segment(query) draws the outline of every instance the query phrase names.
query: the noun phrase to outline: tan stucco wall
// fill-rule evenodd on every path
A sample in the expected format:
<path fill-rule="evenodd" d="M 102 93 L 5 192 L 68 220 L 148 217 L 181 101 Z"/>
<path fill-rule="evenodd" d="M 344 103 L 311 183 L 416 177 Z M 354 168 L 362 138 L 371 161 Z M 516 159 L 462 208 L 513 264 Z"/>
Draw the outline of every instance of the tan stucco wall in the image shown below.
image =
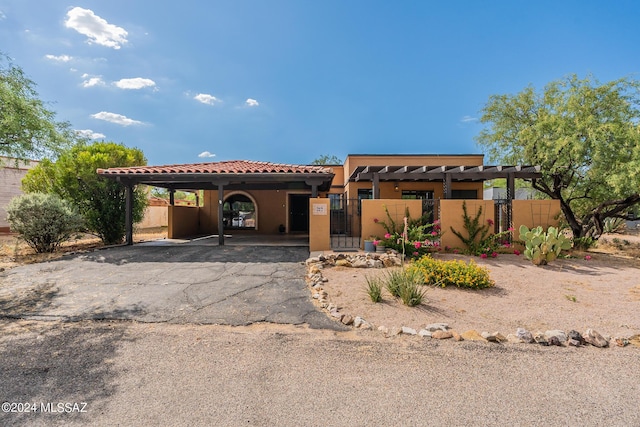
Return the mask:
<path fill-rule="evenodd" d="M 323 198 L 311 198 L 309 201 L 309 225 L 310 229 L 309 234 L 309 251 L 325 251 L 331 249 L 330 228 L 330 203 L 329 199 Z"/>
<path fill-rule="evenodd" d="M 199 207 L 177 206 L 168 206 L 168 238 L 172 239 L 177 238 L 191 237 L 200 234 L 198 226 Z"/>
<path fill-rule="evenodd" d="M 541 226 L 546 230 L 550 226 L 557 226 L 561 215 L 560 200 L 512 200 L 512 220 L 514 228 L 516 232 L 515 238 L 518 239 L 517 231 L 521 225 L 525 225 L 530 228 L 534 227 Z"/>
<path fill-rule="evenodd" d="M 408 200 L 372 199 L 362 200 L 361 218 L 362 226 L 362 231 L 361 235 L 362 239 L 361 245 L 363 246 L 363 241 L 372 237 L 382 238 L 386 232 L 380 222 L 388 222 L 388 219 L 385 207 L 395 222 L 399 224 L 403 223 L 403 218 L 408 207 L 410 216 L 414 219 L 419 218 L 422 214 L 422 202 L 419 200 Z M 378 222 L 374 222 L 376 218 Z"/>
<path fill-rule="evenodd" d="M 168 226 L 168 206 L 148 206 L 145 211 L 143 219 L 140 223 L 136 225 L 139 229 L 140 228 L 164 227 Z"/>
<path fill-rule="evenodd" d="M 243 194 L 254 200 L 256 205 L 257 230 L 233 230 L 234 233 L 271 234 L 279 234 L 279 224 L 284 224 L 287 230 L 289 229 L 289 194 L 310 194 L 310 191 L 300 190 L 260 190 L 256 191 L 225 191 L 225 198 L 232 194 Z M 213 234 L 217 233 L 218 209 L 218 191 L 205 191 L 203 204 L 200 215 L 201 233 L 208 234 Z"/>
<path fill-rule="evenodd" d="M 441 243 L 442 247 L 445 247 L 465 249 L 465 245 L 451 230 L 452 227 L 464 236 L 468 234 L 464 227 L 463 212 L 463 204 L 465 201 L 468 215 L 472 220 L 481 208 L 482 213 L 479 219 L 481 225 L 487 224 L 487 220 L 490 219 L 495 222 L 495 217 L 494 202 L 491 200 L 486 201 L 482 200 L 440 200 L 440 217 L 442 234 Z"/>
<path fill-rule="evenodd" d="M 15 159 L 0 156 L 0 231 L 9 231 L 9 224 L 7 220 L 7 216 L 6 209 L 11 199 L 22 194 L 21 185 L 21 181 L 30 169 L 36 166 L 39 162 L 31 161 L 27 164 L 19 163 L 16 167 Z"/>

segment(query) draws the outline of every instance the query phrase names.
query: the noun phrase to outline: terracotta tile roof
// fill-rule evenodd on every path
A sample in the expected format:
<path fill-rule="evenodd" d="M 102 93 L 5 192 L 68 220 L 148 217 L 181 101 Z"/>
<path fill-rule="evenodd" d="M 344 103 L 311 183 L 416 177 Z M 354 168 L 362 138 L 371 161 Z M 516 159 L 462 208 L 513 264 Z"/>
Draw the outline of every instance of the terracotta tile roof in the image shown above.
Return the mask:
<path fill-rule="evenodd" d="M 97 173 L 105 175 L 151 174 L 179 174 L 183 173 L 187 174 L 191 173 L 196 174 L 260 174 L 264 173 L 307 174 L 313 173 L 324 174 L 332 173 L 330 169 L 322 166 L 282 164 L 256 161 L 235 160 L 233 161 L 228 161 L 188 164 L 153 166 L 124 167 L 118 168 L 98 169 Z"/>

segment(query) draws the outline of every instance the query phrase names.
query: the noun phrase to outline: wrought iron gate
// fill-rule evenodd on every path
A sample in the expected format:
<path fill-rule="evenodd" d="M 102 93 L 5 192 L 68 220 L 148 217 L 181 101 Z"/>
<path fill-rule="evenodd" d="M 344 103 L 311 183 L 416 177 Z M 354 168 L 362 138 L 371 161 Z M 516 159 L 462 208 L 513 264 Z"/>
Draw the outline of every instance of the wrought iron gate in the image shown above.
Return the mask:
<path fill-rule="evenodd" d="M 360 246 L 361 225 L 360 208 L 360 203 L 358 199 L 347 199 L 343 193 L 339 195 L 332 195 L 330 206 L 330 222 L 331 244 L 332 249 L 344 251 L 353 250 L 358 250 Z"/>
<path fill-rule="evenodd" d="M 511 200 L 507 199 L 494 199 L 494 205 L 495 211 L 494 215 L 495 221 L 495 228 L 494 232 L 499 233 L 508 230 L 512 225 L 512 205 Z"/>

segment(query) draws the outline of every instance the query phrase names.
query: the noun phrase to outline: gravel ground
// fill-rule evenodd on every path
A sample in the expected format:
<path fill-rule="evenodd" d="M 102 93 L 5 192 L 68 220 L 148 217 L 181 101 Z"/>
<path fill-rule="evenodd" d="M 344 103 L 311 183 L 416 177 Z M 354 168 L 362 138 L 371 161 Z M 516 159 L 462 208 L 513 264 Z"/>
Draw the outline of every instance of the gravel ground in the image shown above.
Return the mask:
<path fill-rule="evenodd" d="M 638 406 L 640 360 L 635 349 L 566 348 L 423 340 L 413 337 L 383 338 L 376 332 L 331 332 L 290 326 L 258 325 L 242 327 L 94 322 L 70 323 L 0 320 L 0 393 L 2 402 L 87 402 L 86 413 L 28 414 L 0 413 L 0 425 L 135 425 L 144 426 L 167 425 L 271 425 L 370 425 L 529 425 L 640 426 Z"/>

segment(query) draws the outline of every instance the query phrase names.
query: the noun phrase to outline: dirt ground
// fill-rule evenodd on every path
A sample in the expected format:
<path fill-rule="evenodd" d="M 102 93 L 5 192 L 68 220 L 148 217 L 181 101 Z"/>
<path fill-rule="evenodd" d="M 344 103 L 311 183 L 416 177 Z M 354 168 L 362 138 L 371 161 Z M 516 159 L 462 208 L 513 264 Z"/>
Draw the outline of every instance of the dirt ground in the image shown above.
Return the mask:
<path fill-rule="evenodd" d="M 627 337 L 640 333 L 640 236 L 633 234 L 605 236 L 598 247 L 586 252 L 574 252 L 572 258 L 557 260 L 546 266 L 536 267 L 522 256 L 500 254 L 495 260 L 449 254 L 436 254 L 437 259 L 471 259 L 489 270 L 490 276 L 496 283 L 495 287 L 482 290 L 430 287 L 426 295 L 427 301 L 416 307 L 407 307 L 384 290 L 382 303 L 373 304 L 366 293 L 366 277 L 388 274 L 387 270 L 360 269 L 336 267 L 323 270 L 323 276 L 328 279 L 325 287 L 329 301 L 337 305 L 341 312 L 362 317 L 376 326 L 398 327 L 407 326 L 418 330 L 427 324 L 444 322 L 459 332 L 474 329 L 479 332 L 500 332 L 504 335 L 515 332 L 519 326 L 534 332 L 552 329 L 577 330 L 582 333 L 590 327 L 607 336 Z"/>
<path fill-rule="evenodd" d="M 429 323 L 444 322 L 460 332 L 470 329 L 491 332 L 512 333 L 520 326 L 534 331 L 552 329 L 577 330 L 581 332 L 590 327 L 605 335 L 616 336 L 628 336 L 640 333 L 640 233 L 636 230 L 629 230 L 624 234 L 604 235 L 597 247 L 585 253 L 575 252 L 573 258 L 557 260 L 548 266 L 536 267 L 521 256 L 501 255 L 497 258 L 484 260 L 473 256 L 474 261 L 489 269 L 491 278 L 497 283 L 494 288 L 476 291 L 453 288 L 429 288 L 426 302 L 417 307 L 409 308 L 385 293 L 383 303 L 373 304 L 365 293 L 366 276 L 385 274 L 386 270 L 354 269 L 340 267 L 327 269 L 322 272 L 329 280 L 326 286 L 330 301 L 339 306 L 342 312 L 360 316 L 377 326 L 408 326 L 418 329 Z M 102 246 L 99 239 L 89 235 L 67 243 L 55 254 L 34 254 L 31 249 L 12 235 L 0 235 L 0 269 L 7 269 L 26 264 L 45 261 L 78 252 L 89 251 Z M 166 238 L 166 228 L 140 230 L 133 236 L 136 242 Z M 458 255 L 437 255 L 440 259 L 471 258 Z"/>
<path fill-rule="evenodd" d="M 62 257 L 69 254 L 89 251 L 104 246 L 99 238 L 95 236 L 87 234 L 81 235 L 77 238 L 63 244 L 56 253 L 36 254 L 27 244 L 22 241 L 14 234 L 0 234 L 0 271 L 22 265 L 46 261 Z M 134 234 L 134 242 L 140 242 L 165 238 L 167 237 L 167 227 L 159 227 L 137 230 Z"/>

